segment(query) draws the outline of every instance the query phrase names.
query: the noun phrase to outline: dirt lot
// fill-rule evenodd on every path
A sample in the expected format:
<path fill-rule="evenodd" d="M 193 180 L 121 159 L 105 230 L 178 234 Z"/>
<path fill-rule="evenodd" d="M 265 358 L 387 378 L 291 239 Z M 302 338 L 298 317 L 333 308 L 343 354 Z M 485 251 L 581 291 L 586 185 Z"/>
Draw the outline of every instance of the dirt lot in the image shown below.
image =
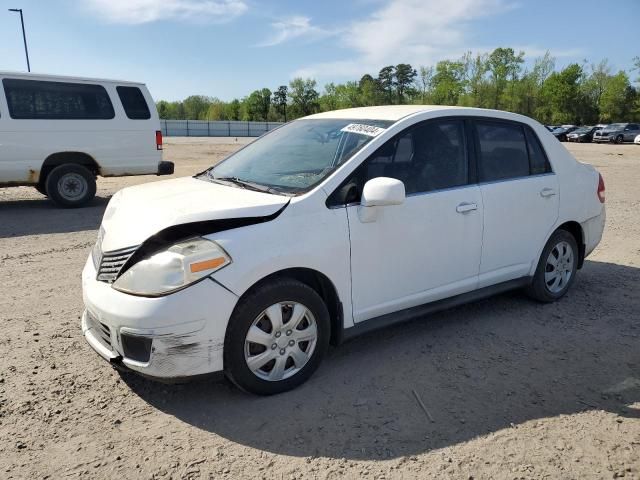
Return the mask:
<path fill-rule="evenodd" d="M 0 189 L 0 326 L 0 478 L 375 478 L 640 478 L 640 146 L 568 145 L 577 157 L 598 166 L 606 181 L 608 222 L 604 240 L 579 274 L 572 291 L 557 305 L 539 305 L 514 292 L 362 337 L 333 350 L 311 381 L 294 392 L 266 399 L 246 395 L 226 384 L 197 383 L 169 387 L 115 372 L 91 350 L 82 337 L 79 324 L 82 307 L 80 276 L 109 197 L 125 185 L 159 180 L 155 177 L 98 180 L 98 196 L 91 207 L 79 210 L 58 210 L 31 188 Z M 235 149 L 238 145 L 195 139 L 168 139 L 164 158 L 176 162 L 178 176 L 198 172 Z M 435 421 L 431 422 L 415 400 L 413 390 L 418 393 Z"/>

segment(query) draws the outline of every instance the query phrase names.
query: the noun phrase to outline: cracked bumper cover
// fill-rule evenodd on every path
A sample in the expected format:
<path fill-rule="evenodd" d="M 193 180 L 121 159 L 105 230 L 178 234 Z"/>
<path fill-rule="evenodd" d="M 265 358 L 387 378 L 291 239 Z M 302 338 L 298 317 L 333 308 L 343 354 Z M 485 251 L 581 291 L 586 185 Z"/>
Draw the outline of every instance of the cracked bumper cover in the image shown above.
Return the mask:
<path fill-rule="evenodd" d="M 159 380 L 169 381 L 219 372 L 223 370 L 223 348 L 227 322 L 237 301 L 236 296 L 216 283 L 207 279 L 176 293 L 162 297 L 153 298 L 141 297 L 125 294 L 114 289 L 109 284 L 97 281 L 93 263 L 89 257 L 83 271 L 82 282 L 85 311 L 82 317 L 82 331 L 89 345 L 101 356 L 116 366 Z M 152 339 L 149 361 L 134 360 L 124 355 L 122 335 Z M 102 334 L 96 325 L 98 321 L 103 327 Z M 105 334 L 106 327 L 110 333 Z"/>

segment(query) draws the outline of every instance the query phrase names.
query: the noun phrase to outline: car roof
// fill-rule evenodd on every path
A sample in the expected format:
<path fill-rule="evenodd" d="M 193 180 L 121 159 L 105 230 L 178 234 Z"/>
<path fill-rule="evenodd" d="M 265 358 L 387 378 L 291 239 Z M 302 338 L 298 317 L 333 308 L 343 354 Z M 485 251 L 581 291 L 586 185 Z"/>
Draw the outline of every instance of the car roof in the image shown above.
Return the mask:
<path fill-rule="evenodd" d="M 468 114 L 479 115 L 486 114 L 487 116 L 501 118 L 511 118 L 515 120 L 521 120 L 526 117 L 508 112 L 486 109 L 453 106 L 433 105 L 392 105 L 388 106 L 379 106 L 352 108 L 318 113 L 303 118 L 308 119 L 352 119 L 385 120 L 396 121 L 407 116 L 418 113 L 457 110 L 460 115 Z"/>
<path fill-rule="evenodd" d="M 0 77 L 8 77 L 35 80 L 68 81 L 82 82 L 103 83 L 134 84 L 135 85 L 146 85 L 142 82 L 131 81 L 112 79 L 106 79 L 86 77 L 70 76 L 47 74 L 29 73 L 25 72 L 5 71 L 0 70 Z"/>

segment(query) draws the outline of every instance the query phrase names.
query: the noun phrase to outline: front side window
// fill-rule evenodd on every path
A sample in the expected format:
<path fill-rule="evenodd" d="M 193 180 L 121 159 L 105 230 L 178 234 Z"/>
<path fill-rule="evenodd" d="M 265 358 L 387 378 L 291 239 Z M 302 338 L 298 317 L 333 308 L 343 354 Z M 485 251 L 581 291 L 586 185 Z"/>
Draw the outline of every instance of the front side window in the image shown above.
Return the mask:
<path fill-rule="evenodd" d="M 101 85 L 16 79 L 4 79 L 3 84 L 6 96 L 10 116 L 14 119 L 53 119 L 62 120 L 85 119 L 114 119 L 114 112 L 112 104 L 106 91 Z"/>
<path fill-rule="evenodd" d="M 151 119 L 150 111 L 146 101 L 141 91 L 138 87 L 132 87 L 118 86 L 116 89 L 126 114 L 129 119 Z"/>
<path fill-rule="evenodd" d="M 479 178 L 481 182 L 494 181 L 528 176 L 530 171 L 528 153 L 524 130 L 521 125 L 500 122 L 478 121 L 476 125 L 479 147 Z"/>
<path fill-rule="evenodd" d="M 272 131 L 230 156 L 225 160 L 203 174 L 199 178 L 222 183 L 227 183 L 246 188 L 289 194 L 298 194 L 306 192 L 326 178 L 378 135 L 394 122 L 377 120 L 319 119 L 304 119 L 292 122 Z"/>
<path fill-rule="evenodd" d="M 418 194 L 466 185 L 469 181 L 469 174 L 464 125 L 462 120 L 445 120 L 441 121 L 428 121 L 410 127 L 383 145 L 355 171 L 353 175 L 333 194 L 328 204 L 337 205 L 358 202 L 365 183 L 373 178 L 386 177 L 398 179 L 404 183 L 406 194 Z"/>

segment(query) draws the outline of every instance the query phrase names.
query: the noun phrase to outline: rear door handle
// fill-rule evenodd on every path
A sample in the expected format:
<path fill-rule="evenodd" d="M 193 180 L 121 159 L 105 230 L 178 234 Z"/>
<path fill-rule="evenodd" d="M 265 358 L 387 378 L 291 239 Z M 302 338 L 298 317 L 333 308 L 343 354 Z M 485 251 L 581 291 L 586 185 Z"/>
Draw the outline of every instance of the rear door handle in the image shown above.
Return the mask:
<path fill-rule="evenodd" d="M 477 210 L 478 207 L 476 203 L 471 203 L 466 202 L 459 204 L 456 208 L 456 212 L 461 213 L 465 213 L 470 211 Z"/>
<path fill-rule="evenodd" d="M 550 197 L 556 195 L 556 191 L 554 189 L 550 188 L 544 188 L 540 191 L 540 195 L 543 197 Z"/>

